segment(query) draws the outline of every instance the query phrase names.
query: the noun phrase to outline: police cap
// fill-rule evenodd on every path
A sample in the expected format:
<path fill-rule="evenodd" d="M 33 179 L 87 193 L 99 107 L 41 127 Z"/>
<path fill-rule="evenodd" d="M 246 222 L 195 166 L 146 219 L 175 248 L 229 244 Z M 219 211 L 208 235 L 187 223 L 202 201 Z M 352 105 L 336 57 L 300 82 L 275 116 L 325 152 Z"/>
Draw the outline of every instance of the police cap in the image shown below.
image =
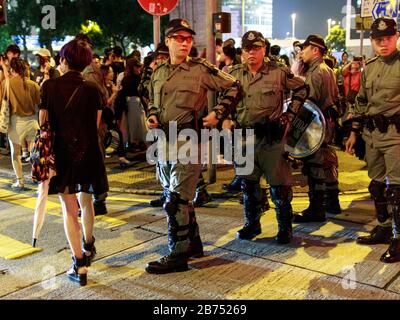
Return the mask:
<path fill-rule="evenodd" d="M 307 46 L 311 45 L 315 46 L 326 52 L 328 48 L 327 47 L 323 38 L 319 35 L 309 35 L 305 41 L 305 42 L 301 44 L 302 49 L 303 48 Z"/>
<path fill-rule="evenodd" d="M 387 18 L 377 18 L 373 23 L 371 27 L 371 31 L 370 36 L 373 38 L 377 38 L 385 36 L 392 36 L 396 34 L 397 32 L 397 27 L 396 23 L 393 19 Z"/>
<path fill-rule="evenodd" d="M 255 46 L 265 46 L 266 42 L 265 39 L 261 33 L 257 31 L 249 31 L 245 33 L 242 38 L 242 48 L 245 48 Z"/>
<path fill-rule="evenodd" d="M 188 21 L 184 19 L 174 19 L 168 22 L 166 29 L 165 27 L 165 36 L 168 36 L 178 31 L 182 31 L 180 30 L 186 31 L 194 35 L 196 34 L 194 30 L 191 27 Z"/>

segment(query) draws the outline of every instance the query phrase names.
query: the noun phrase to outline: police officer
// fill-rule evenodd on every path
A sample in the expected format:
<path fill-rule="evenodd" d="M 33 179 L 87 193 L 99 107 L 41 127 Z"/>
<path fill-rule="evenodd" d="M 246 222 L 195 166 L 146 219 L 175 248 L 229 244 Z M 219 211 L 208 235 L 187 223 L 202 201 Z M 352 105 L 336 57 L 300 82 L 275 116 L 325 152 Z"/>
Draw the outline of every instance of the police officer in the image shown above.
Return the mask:
<path fill-rule="evenodd" d="M 326 122 L 326 134 L 324 142 L 320 148 L 312 155 L 304 160 L 303 165 L 303 173 L 308 177 L 309 193 L 309 207 L 303 211 L 301 215 L 295 215 L 294 222 L 321 222 L 326 220 L 326 212 L 338 215 L 341 211 L 338 198 L 339 191 L 338 184 L 338 159 L 335 150 L 328 145 L 332 142 L 335 125 L 335 120 L 332 112 L 338 99 L 338 88 L 333 70 L 327 66 L 323 60 L 323 57 L 327 50 L 324 40 L 320 35 L 310 35 L 302 45 L 301 59 L 309 66 L 305 81 L 310 87 L 309 99 L 315 103 L 321 110 L 324 114 Z"/>
<path fill-rule="evenodd" d="M 141 81 L 138 88 L 139 95 L 142 103 L 146 110 L 148 110 L 148 105 L 149 97 L 148 86 L 150 82 L 153 71 L 157 66 L 160 63 L 168 59 L 169 57 L 169 51 L 167 47 L 163 41 L 157 47 L 156 51 L 150 55 L 145 58 L 145 66 L 142 75 Z M 196 189 L 195 196 L 192 202 L 194 207 L 199 207 L 213 200 L 206 190 L 207 185 L 201 172 L 200 174 L 198 183 Z M 154 199 L 149 202 L 150 206 L 155 207 L 162 207 L 166 199 L 167 190 L 165 190 L 163 192 L 159 198 Z M 164 187 L 168 190 L 168 185 Z M 158 165 L 157 167 L 157 173 L 158 171 Z"/>
<path fill-rule="evenodd" d="M 400 53 L 396 47 L 399 36 L 395 20 L 384 18 L 378 18 L 372 24 L 370 38 L 377 57 L 371 59 L 367 62 L 362 76 L 361 87 L 356 100 L 351 134 L 346 144 L 346 151 L 350 153 L 353 148 L 358 134 L 362 131 L 362 136 L 366 143 L 366 158 L 368 169 L 368 174 L 371 179 L 369 190 L 374 201 L 377 217 L 377 225 L 368 236 L 360 237 L 356 240 L 360 244 L 369 244 L 390 243 L 389 247 L 380 260 L 387 263 L 400 261 L 400 172 L 398 166 L 400 151 Z"/>
<path fill-rule="evenodd" d="M 168 124 L 173 121 L 177 122 L 178 130 L 189 128 L 200 128 L 202 124 L 207 127 L 216 125 L 219 121 L 223 121 L 235 108 L 241 96 L 239 84 L 235 78 L 219 70 L 215 66 L 200 58 L 192 58 L 188 56 L 192 46 L 194 32 L 187 21 L 183 19 L 174 19 L 169 22 L 165 30 L 166 44 L 169 49 L 170 58 L 157 67 L 152 76 L 149 89 L 150 97 L 149 106 L 148 127 L 168 130 Z M 169 254 L 159 260 L 147 263 L 146 271 L 150 273 L 166 273 L 178 271 L 184 271 L 188 269 L 188 258 L 202 253 L 203 249 L 193 208 L 189 208 L 189 200 L 193 199 L 201 168 L 201 164 L 184 164 L 176 160 L 165 161 L 159 158 L 158 163 L 161 183 L 167 191 L 166 200 L 163 207 L 167 214 L 168 226 L 168 240 Z M 203 120 L 200 115 L 207 104 L 207 90 L 214 90 L 223 92 L 220 97 L 219 102 Z"/>
<path fill-rule="evenodd" d="M 283 156 L 284 152 L 283 139 L 288 117 L 283 116 L 283 105 L 285 92 L 292 90 L 292 102 L 289 110 L 291 119 L 307 97 L 307 88 L 303 80 L 293 75 L 287 68 L 283 68 L 265 58 L 266 48 L 266 40 L 260 32 L 254 31 L 247 31 L 242 38 L 242 50 L 247 53 L 246 64 L 240 64 L 233 67 L 230 73 L 241 82 L 245 96 L 238 106 L 236 112 L 236 128 L 249 129 L 254 129 L 255 134 L 254 171 L 248 175 L 241 175 L 242 180 L 241 185 L 244 198 L 244 216 L 245 224 L 237 233 L 237 238 L 249 240 L 261 233 L 260 219 L 261 215 L 261 207 L 260 203 L 261 197 L 260 178 L 263 174 L 270 186 L 271 196 L 276 211 L 279 229 L 276 239 L 278 243 L 286 244 L 290 242 L 292 237 L 292 220 L 293 216 L 291 202 L 293 194 L 291 186 L 292 180 L 292 173 L 289 165 Z"/>

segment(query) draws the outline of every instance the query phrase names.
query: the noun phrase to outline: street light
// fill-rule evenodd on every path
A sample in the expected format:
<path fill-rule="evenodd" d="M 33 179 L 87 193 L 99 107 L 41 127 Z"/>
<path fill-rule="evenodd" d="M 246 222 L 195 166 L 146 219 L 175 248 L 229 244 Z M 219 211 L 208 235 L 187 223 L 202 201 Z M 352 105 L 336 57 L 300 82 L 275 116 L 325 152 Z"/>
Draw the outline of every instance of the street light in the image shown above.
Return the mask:
<path fill-rule="evenodd" d="M 292 21 L 292 38 L 295 39 L 295 27 L 296 13 L 292 13 L 291 17 Z"/>
<path fill-rule="evenodd" d="M 327 18 L 328 30 L 328 35 L 330 34 L 331 28 L 334 24 L 335 26 L 337 22 L 336 21 L 331 19 L 330 17 L 328 20 Z"/>
<path fill-rule="evenodd" d="M 263 13 L 261 10 L 257 12 L 257 15 L 259 19 L 258 20 L 259 23 L 258 23 L 261 27 L 262 23 L 262 19 L 261 21 Z"/>

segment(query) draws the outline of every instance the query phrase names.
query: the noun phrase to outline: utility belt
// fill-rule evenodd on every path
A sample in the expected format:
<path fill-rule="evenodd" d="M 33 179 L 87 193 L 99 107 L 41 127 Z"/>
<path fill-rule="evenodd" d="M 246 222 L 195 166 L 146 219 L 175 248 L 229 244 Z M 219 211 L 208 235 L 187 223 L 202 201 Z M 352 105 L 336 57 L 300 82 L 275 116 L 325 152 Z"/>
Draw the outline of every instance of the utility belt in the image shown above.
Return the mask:
<path fill-rule="evenodd" d="M 268 144 L 272 145 L 272 144 L 281 142 L 284 135 L 285 134 L 286 124 L 282 123 L 279 119 L 272 121 L 265 119 L 265 122 L 260 123 L 256 123 L 253 127 L 239 127 L 242 131 L 242 136 L 246 136 L 246 129 L 254 129 L 254 132 L 257 139 L 261 139 L 265 138 L 267 143 Z"/>
<path fill-rule="evenodd" d="M 400 115 L 395 115 L 391 117 L 386 117 L 380 114 L 372 116 L 368 115 L 366 115 L 362 116 L 361 119 L 362 125 L 368 129 L 371 132 L 377 129 L 382 133 L 386 133 L 388 130 L 389 125 L 393 124 L 396 128 L 397 132 L 400 133 Z"/>
<path fill-rule="evenodd" d="M 177 125 L 177 136 L 179 136 L 180 132 L 185 129 L 190 129 L 188 128 L 195 130 L 198 136 L 199 137 L 200 137 L 201 129 L 203 129 L 204 128 L 202 119 L 197 120 L 197 121 L 193 119 L 193 120 L 187 123 Z M 160 124 L 158 128 L 164 131 L 167 141 L 169 141 L 169 133 L 170 135 L 169 129 L 169 125 Z"/>

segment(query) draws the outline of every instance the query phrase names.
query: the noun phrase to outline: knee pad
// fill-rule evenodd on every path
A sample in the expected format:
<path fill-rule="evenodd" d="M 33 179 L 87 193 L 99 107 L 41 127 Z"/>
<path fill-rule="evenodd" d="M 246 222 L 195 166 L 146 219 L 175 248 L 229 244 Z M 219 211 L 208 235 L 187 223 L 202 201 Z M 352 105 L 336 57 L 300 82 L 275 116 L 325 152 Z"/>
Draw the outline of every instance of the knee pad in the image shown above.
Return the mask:
<path fill-rule="evenodd" d="M 166 196 L 166 200 L 163 206 L 163 209 L 167 212 L 168 216 L 175 216 L 178 210 L 179 204 L 188 204 L 188 201 L 183 200 L 181 199 L 179 194 L 175 192 L 172 192 L 168 191 Z"/>
<path fill-rule="evenodd" d="M 108 193 L 104 193 L 102 194 L 94 194 L 93 196 L 94 202 L 104 202 L 108 196 Z"/>
<path fill-rule="evenodd" d="M 262 188 L 260 187 L 259 187 L 259 183 L 258 181 L 254 181 L 243 179 L 241 181 L 241 190 L 246 193 L 250 194 L 256 192 L 256 190 Z M 258 185 L 259 188 L 257 188 Z"/>
<path fill-rule="evenodd" d="M 374 180 L 372 180 L 369 185 L 368 189 L 374 199 L 380 198 L 385 196 L 385 191 L 386 185 L 385 183 Z"/>
<path fill-rule="evenodd" d="M 287 200 L 291 201 L 293 197 L 293 192 L 291 187 L 289 186 L 271 186 L 271 196 L 273 200 Z"/>

